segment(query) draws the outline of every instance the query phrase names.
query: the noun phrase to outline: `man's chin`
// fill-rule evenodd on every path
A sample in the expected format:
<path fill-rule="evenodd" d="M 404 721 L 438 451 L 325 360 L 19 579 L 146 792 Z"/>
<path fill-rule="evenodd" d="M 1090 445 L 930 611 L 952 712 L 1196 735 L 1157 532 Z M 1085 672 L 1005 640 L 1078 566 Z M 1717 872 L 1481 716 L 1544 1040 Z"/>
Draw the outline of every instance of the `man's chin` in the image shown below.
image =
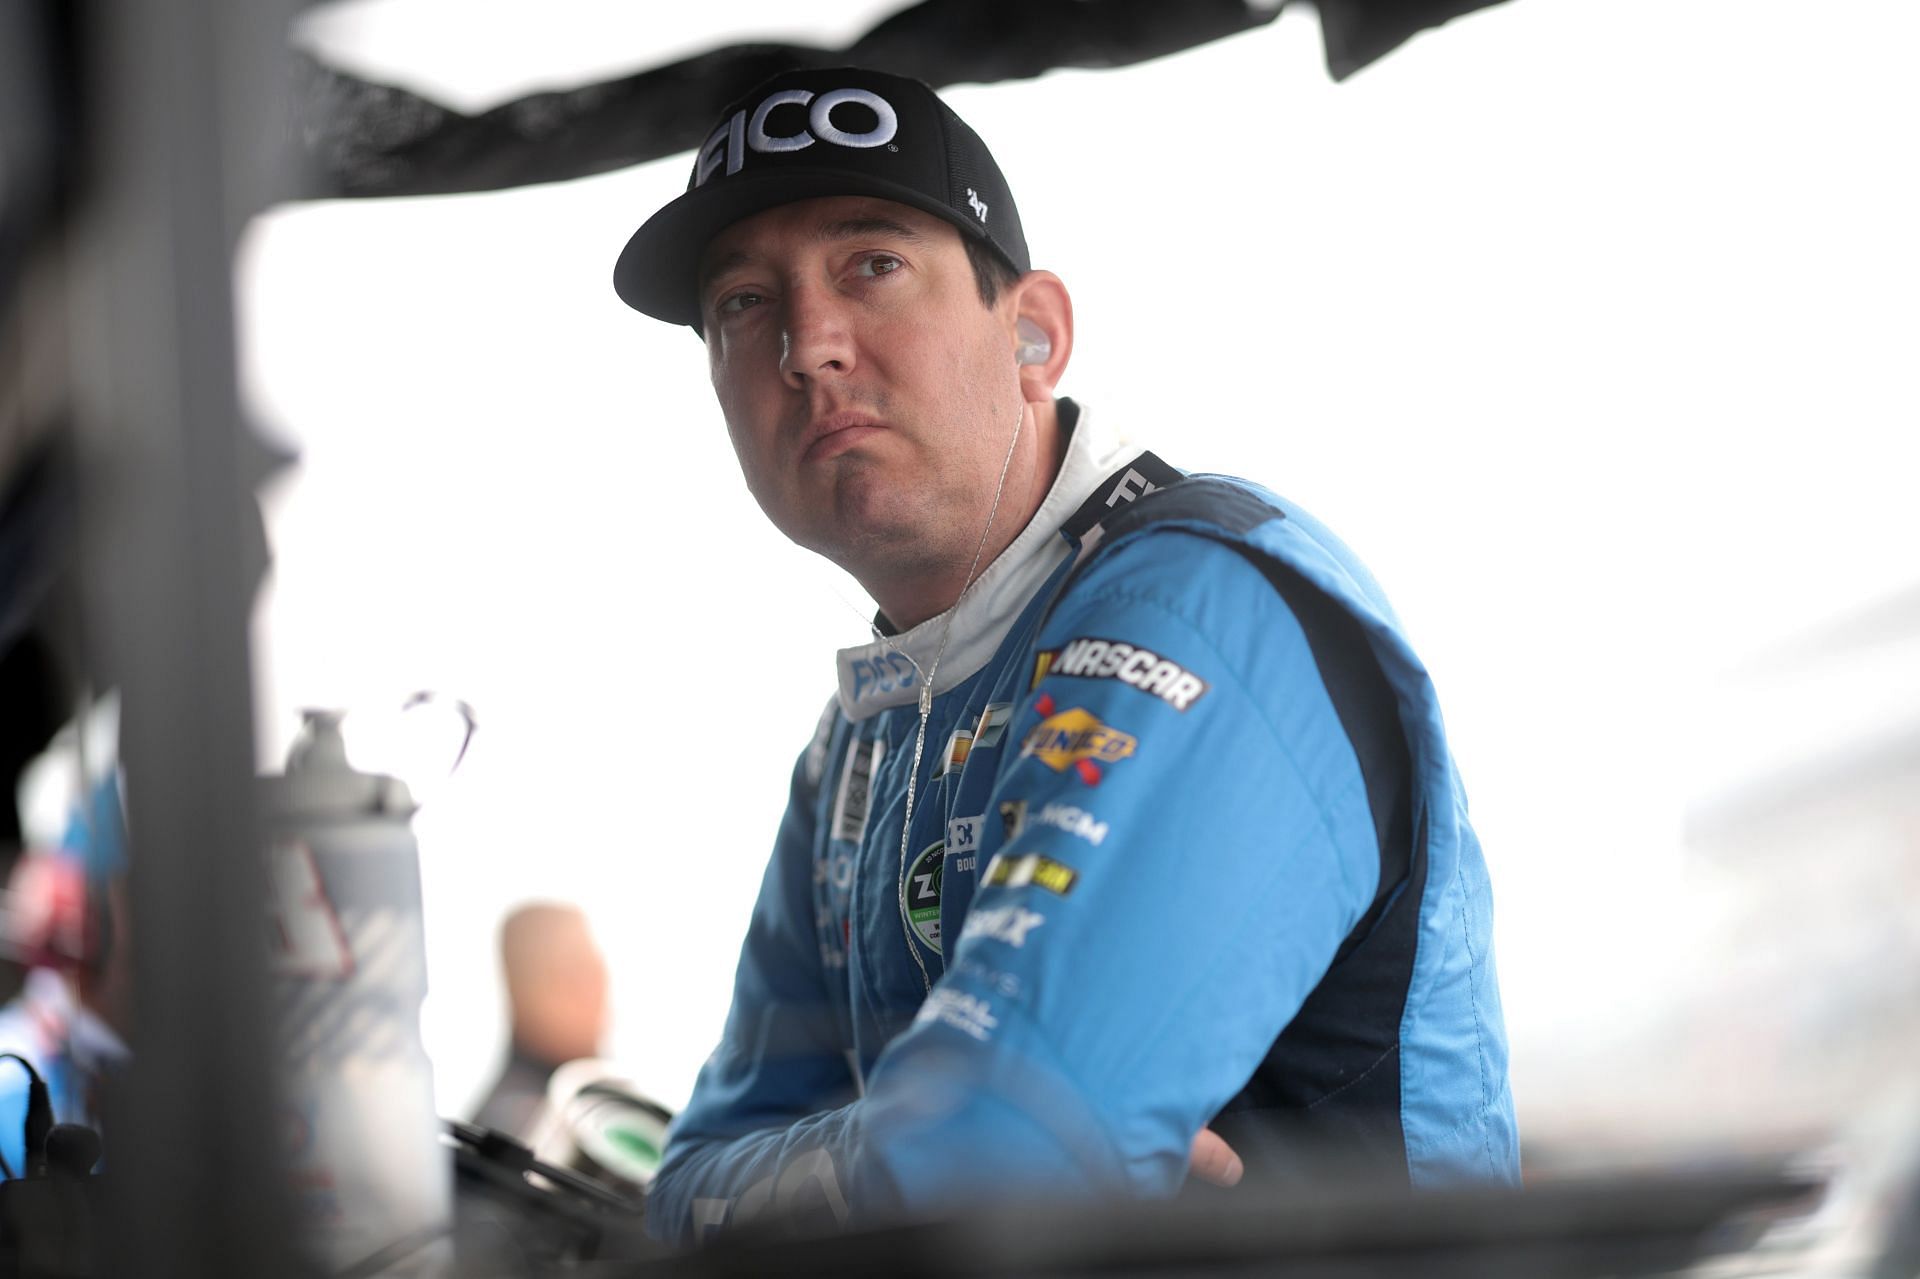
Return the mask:
<path fill-rule="evenodd" d="M 876 466 L 850 466 L 836 477 L 832 497 L 833 522 L 843 542 L 869 544 L 916 536 L 915 532 L 929 517 L 927 495 L 900 483 L 898 475 L 889 475 Z"/>
<path fill-rule="evenodd" d="M 815 529 L 808 547 L 859 578 L 896 572 L 899 564 L 917 562 L 925 557 L 922 548 L 932 542 L 926 508 L 905 500 L 864 502 L 835 508 L 836 518 L 827 526 Z"/>

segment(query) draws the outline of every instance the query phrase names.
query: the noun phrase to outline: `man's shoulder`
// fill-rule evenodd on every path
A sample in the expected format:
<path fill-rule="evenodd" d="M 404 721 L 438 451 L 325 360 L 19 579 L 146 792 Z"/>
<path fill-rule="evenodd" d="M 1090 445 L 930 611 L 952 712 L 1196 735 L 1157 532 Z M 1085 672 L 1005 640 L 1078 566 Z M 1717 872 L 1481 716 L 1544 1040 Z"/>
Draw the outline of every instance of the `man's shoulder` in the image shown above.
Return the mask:
<path fill-rule="evenodd" d="M 1209 565 L 1246 586 L 1256 577 L 1272 582 L 1276 573 L 1306 582 L 1347 608 L 1376 615 L 1398 629 L 1387 596 L 1358 555 L 1341 538 L 1303 506 L 1254 481 L 1226 474 L 1193 473 L 1141 497 L 1103 522 L 1098 542 L 1083 555 L 1070 588 L 1101 570 L 1103 560 L 1122 559 L 1136 571 L 1156 565 L 1166 572 L 1194 572 L 1196 585 L 1208 582 L 1203 569 Z M 1240 563 L 1253 565 L 1253 578 Z"/>
<path fill-rule="evenodd" d="M 1270 637 L 1313 619 L 1344 634 L 1354 622 L 1396 648 L 1404 648 L 1404 634 L 1387 596 L 1358 556 L 1335 534 L 1300 505 L 1251 480 L 1218 473 L 1179 473 L 1178 478 L 1139 496 L 1101 521 L 1048 612 L 1054 618 L 1085 612 L 1089 606 L 1102 615 L 1136 606 L 1170 614 L 1209 636 Z"/>
<path fill-rule="evenodd" d="M 1270 538 L 1265 526 L 1286 521 L 1287 512 L 1274 495 L 1244 480 L 1221 474 L 1177 474 L 1177 482 L 1156 486 L 1106 516 L 1085 541 L 1060 600 L 1090 593 L 1113 592 L 1183 598 L 1218 589 L 1257 589 L 1262 579 L 1259 546 Z"/>

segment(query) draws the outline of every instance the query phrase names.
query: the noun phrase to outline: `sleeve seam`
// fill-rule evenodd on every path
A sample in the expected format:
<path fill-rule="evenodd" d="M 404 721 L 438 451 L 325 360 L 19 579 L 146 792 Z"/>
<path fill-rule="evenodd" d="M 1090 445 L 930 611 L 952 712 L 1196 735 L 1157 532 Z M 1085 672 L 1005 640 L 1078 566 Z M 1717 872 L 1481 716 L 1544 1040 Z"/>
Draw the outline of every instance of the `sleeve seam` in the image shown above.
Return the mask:
<path fill-rule="evenodd" d="M 1164 601 L 1117 586 L 1105 586 L 1073 597 L 1073 608 L 1058 610 L 1048 625 L 1069 621 L 1085 602 L 1103 600 L 1146 606 L 1176 622 L 1219 660 L 1235 687 L 1244 694 L 1248 686 L 1240 671 L 1226 658 L 1193 620 L 1166 605 Z M 1315 819 L 1330 849 L 1334 849 L 1341 879 L 1351 893 L 1355 890 L 1350 870 L 1337 852 L 1338 846 L 1324 803 L 1305 785 L 1305 776 L 1281 734 L 1258 701 L 1248 696 L 1247 702 L 1312 805 Z M 1137 1064 L 1146 1044 L 1154 1042 L 1162 1033 L 1168 1019 L 1186 998 L 1174 1001 L 1169 1010 L 1135 1040 L 1142 1046 L 1120 1060 L 1119 1069 L 1127 1072 Z M 1263 895 L 1280 872 L 1277 860 L 1270 874 L 1260 882 L 1260 893 L 1249 894 L 1249 904 L 1228 935 L 1236 943 L 1260 916 L 1251 901 Z M 1223 946 L 1217 958 L 1185 989 L 1189 992 L 1209 986 L 1225 964 L 1231 963 L 1232 946 Z M 1372 890 L 1362 895 L 1368 901 L 1377 890 L 1377 856 L 1375 857 L 1376 879 Z M 1348 931 L 1359 916 L 1347 922 Z M 1278 1036 L 1284 1024 L 1273 1029 Z M 1279 607 L 1286 607 L 1274 594 Z M 1347 741 L 1343 728 L 1342 741 Z"/>

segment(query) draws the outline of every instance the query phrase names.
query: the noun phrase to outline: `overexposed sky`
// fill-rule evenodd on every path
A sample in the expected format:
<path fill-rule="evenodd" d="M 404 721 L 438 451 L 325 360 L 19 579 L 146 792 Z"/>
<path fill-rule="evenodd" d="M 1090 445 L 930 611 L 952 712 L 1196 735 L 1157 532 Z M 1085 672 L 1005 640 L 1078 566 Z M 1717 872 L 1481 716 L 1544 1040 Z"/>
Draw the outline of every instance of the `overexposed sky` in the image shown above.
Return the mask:
<path fill-rule="evenodd" d="M 1920 685 L 1863 691 L 1842 729 L 1729 722 L 1713 701 L 1732 670 L 1828 620 L 1920 582 L 1912 442 L 1920 435 L 1920 196 L 1910 155 L 1920 11 L 1899 1 L 1514 0 L 1422 36 L 1341 86 L 1326 79 L 1311 11 L 1289 10 L 1274 26 L 1135 68 L 946 91 L 1007 172 L 1035 255 L 1074 291 L 1077 349 L 1062 386 L 1181 467 L 1246 473 L 1316 511 L 1368 561 L 1397 604 L 1440 689 L 1496 884 L 1499 956 L 1524 1120 L 1550 1125 L 1554 1061 L 1645 1016 L 1653 977 L 1690 943 L 1683 813 L 1718 789 L 1920 711 Z M 590 180 L 483 196 L 302 205 L 259 218 L 242 247 L 243 368 L 250 403 L 304 461 L 266 496 L 277 565 L 255 624 L 263 762 L 280 757 L 303 704 L 386 708 L 421 686 L 468 699 L 483 722 L 467 764 L 420 815 L 433 989 L 425 1019 L 444 1111 L 464 1111 L 491 1075 L 501 1034 L 491 935 L 501 912 L 529 895 L 580 900 L 614 961 L 615 1055 L 640 1085 L 677 1107 L 721 1027 L 736 953 L 796 755 L 832 688 L 832 650 L 863 639 L 869 605 L 849 578 L 782 541 L 747 498 L 712 399 L 699 340 L 626 310 L 608 280 L 630 230 L 685 185 L 686 156 Z M 483 5 L 394 0 L 316 19 L 310 35 L 344 62 L 469 107 L 651 64 L 705 41 L 629 4 Z M 889 6 L 864 4 L 824 21 L 839 40 Z"/>

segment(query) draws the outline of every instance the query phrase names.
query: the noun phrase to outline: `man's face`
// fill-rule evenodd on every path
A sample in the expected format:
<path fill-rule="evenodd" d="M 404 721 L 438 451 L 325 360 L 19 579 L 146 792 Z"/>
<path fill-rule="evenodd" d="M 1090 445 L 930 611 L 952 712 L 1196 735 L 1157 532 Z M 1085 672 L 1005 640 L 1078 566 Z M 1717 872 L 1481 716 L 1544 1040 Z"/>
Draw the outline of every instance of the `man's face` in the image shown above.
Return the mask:
<path fill-rule="evenodd" d="M 1012 351 L 1013 311 L 1008 298 L 993 310 L 983 305 L 959 233 L 943 221 L 901 204 L 867 197 L 832 197 L 784 205 L 736 223 L 713 238 L 702 259 L 701 305 L 712 381 L 749 489 L 773 523 L 796 542 L 835 560 L 869 586 L 958 559 L 962 569 L 981 534 L 1023 402 Z M 1009 484 L 1024 476 L 1025 456 L 1017 458 Z"/>

